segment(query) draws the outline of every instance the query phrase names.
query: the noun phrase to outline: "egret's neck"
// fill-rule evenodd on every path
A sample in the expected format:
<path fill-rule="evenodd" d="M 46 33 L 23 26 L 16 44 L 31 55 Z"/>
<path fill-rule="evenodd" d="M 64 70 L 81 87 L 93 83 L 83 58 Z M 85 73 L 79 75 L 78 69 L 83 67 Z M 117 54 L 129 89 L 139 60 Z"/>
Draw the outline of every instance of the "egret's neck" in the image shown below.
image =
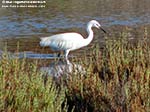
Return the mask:
<path fill-rule="evenodd" d="M 92 27 L 93 26 L 89 25 L 87 27 L 88 36 L 85 40 L 84 45 L 85 43 L 85 46 L 89 44 L 93 39 L 93 34 Z"/>

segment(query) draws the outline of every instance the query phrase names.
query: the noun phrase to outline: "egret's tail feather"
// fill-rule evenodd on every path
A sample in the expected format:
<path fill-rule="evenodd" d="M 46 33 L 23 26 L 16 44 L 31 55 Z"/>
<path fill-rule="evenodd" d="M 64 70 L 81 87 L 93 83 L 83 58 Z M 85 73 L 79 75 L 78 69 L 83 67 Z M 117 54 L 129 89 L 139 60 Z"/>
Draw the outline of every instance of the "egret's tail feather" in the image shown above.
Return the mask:
<path fill-rule="evenodd" d="M 50 42 L 51 41 L 47 41 L 47 38 L 43 37 L 45 38 L 41 37 L 43 38 L 39 38 L 41 39 L 40 43 L 41 44 L 39 45 L 44 47 L 45 46 L 49 46 Z"/>

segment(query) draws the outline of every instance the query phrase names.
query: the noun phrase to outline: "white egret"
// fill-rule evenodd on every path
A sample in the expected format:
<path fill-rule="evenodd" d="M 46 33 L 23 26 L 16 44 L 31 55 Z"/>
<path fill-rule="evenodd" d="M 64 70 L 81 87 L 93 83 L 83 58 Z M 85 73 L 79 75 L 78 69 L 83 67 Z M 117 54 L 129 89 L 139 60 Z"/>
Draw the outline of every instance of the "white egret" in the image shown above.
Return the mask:
<path fill-rule="evenodd" d="M 106 33 L 106 32 L 96 20 L 90 20 L 92 21 L 88 22 L 87 27 L 88 36 L 87 38 L 83 38 L 83 36 L 78 33 L 70 32 L 72 33 L 66 33 L 58 34 L 48 37 L 41 38 L 40 45 L 41 46 L 49 46 L 52 50 L 57 51 L 64 51 L 66 60 L 68 60 L 68 56 L 69 52 L 83 47 L 88 45 L 93 39 L 94 33 L 93 35 L 92 27 L 96 27 L 96 28 L 100 29 Z"/>

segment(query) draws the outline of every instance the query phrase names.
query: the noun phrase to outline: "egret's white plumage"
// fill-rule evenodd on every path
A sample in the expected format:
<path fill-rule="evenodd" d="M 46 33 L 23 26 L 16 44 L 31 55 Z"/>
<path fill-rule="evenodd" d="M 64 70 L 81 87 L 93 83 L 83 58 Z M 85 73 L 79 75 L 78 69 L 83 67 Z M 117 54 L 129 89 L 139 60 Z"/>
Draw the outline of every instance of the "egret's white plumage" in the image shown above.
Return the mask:
<path fill-rule="evenodd" d="M 65 56 L 67 60 L 68 53 L 73 50 L 75 50 L 88 45 L 92 40 L 94 35 L 93 34 L 92 27 L 95 27 L 99 29 L 100 27 L 106 34 L 105 30 L 102 29 L 100 24 L 95 20 L 90 20 L 92 21 L 88 22 L 87 27 L 88 36 L 87 38 L 83 38 L 83 36 L 78 33 L 66 33 L 58 34 L 48 37 L 41 38 L 40 45 L 43 46 L 49 46 L 52 50 L 57 51 L 63 51 L 65 52 Z"/>

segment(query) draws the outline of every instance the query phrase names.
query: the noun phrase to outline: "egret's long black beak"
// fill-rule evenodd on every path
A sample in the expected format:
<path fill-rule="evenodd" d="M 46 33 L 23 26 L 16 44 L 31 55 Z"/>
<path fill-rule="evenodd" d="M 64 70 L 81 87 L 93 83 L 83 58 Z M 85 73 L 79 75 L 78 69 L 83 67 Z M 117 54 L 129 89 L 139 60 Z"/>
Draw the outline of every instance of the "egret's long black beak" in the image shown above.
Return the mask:
<path fill-rule="evenodd" d="M 104 33 L 108 33 L 101 27 L 100 28 Z"/>

